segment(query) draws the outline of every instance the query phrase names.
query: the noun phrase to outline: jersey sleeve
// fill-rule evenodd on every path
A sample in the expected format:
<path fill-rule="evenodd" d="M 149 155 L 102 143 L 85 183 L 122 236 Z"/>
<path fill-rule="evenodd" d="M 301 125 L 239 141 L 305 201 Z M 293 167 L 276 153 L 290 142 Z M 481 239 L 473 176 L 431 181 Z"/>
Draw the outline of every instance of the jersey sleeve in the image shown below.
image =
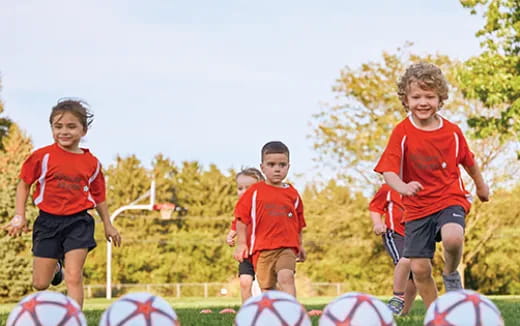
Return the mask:
<path fill-rule="evenodd" d="M 41 156 L 36 153 L 32 153 L 25 161 L 22 166 L 21 171 L 19 176 L 21 180 L 23 180 L 26 184 L 30 185 L 34 183 L 38 178 L 41 174 L 41 160 L 42 160 Z"/>
<path fill-rule="evenodd" d="M 96 204 L 103 203 L 106 199 L 106 188 L 104 175 L 102 171 L 101 165 L 98 160 L 98 165 L 96 171 L 92 177 L 91 178 L 92 180 L 90 186 L 90 192 Z"/>
<path fill-rule="evenodd" d="M 236 231 L 236 226 L 237 218 L 234 218 L 231 224 L 230 228 L 232 231 Z"/>
<path fill-rule="evenodd" d="M 471 167 L 475 164 L 474 155 L 471 151 L 465 137 L 464 136 L 462 132 L 458 127 L 457 129 L 457 133 L 459 140 L 459 151 L 457 157 L 457 163 L 462 165 L 466 167 Z"/>
<path fill-rule="evenodd" d="M 402 144 L 405 139 L 404 133 L 398 125 L 393 131 L 388 142 L 387 146 L 374 170 L 376 172 L 380 173 L 389 172 L 393 172 L 400 176 L 401 170 L 401 163 L 403 159 L 403 153 Z"/>
<path fill-rule="evenodd" d="M 369 204 L 369 211 L 377 212 L 378 213 L 382 215 L 384 215 L 387 207 L 387 199 L 386 201 L 387 196 L 387 192 L 380 188 L 374 196 L 370 203 Z"/>
<path fill-rule="evenodd" d="M 254 187 L 250 187 L 241 197 L 236 204 L 234 212 L 235 220 L 238 220 L 247 225 L 251 223 L 251 219 L 252 197 L 256 190 L 253 191 Z"/>

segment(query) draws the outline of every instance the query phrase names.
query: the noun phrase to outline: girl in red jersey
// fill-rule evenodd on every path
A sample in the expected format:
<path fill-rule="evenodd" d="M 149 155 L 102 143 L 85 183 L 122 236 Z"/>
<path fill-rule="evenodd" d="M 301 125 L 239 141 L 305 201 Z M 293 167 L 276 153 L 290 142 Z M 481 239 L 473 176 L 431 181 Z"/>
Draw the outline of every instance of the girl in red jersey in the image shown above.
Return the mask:
<path fill-rule="evenodd" d="M 105 183 L 100 162 L 87 149 L 79 147 L 80 140 L 85 136 L 94 116 L 86 109 L 86 103 L 76 100 L 66 99 L 58 102 L 50 114 L 50 121 L 54 144 L 36 150 L 27 158 L 22 167 L 16 193 L 15 216 L 4 228 L 12 237 L 28 231 L 25 207 L 31 185 L 36 184 L 33 199 L 40 212 L 33 225 L 33 287 L 38 290 L 46 290 L 50 283 L 57 286 L 63 278 L 62 265 L 66 266 L 64 273 L 68 295 L 76 301 L 81 307 L 83 303 L 83 268 L 88 252 L 96 246 L 94 238 L 94 220 L 87 210 L 95 208 L 103 222 L 106 238 L 117 246 L 121 245 L 121 236 L 110 222 L 107 204 L 105 200 Z"/>
<path fill-rule="evenodd" d="M 464 237 L 465 217 L 471 207 L 471 195 L 465 190 L 458 165 L 463 166 L 475 183 L 478 197 L 482 201 L 488 201 L 489 190 L 476 163 L 463 134 L 459 127 L 438 114 L 444 102 L 448 97 L 448 88 L 447 83 L 440 69 L 436 65 L 424 63 L 410 65 L 398 84 L 398 94 L 409 116 L 394 128 L 386 148 L 374 170 L 382 174 L 387 184 L 402 195 L 405 208 L 405 241 L 404 256 L 410 258 L 415 284 L 427 308 L 437 297 L 437 290 L 432 274 L 431 258 L 434 254 L 436 241 L 442 241 L 445 261 L 442 275 L 446 291 L 463 288 L 457 268 L 461 260 Z"/>
<path fill-rule="evenodd" d="M 239 275 L 241 294 L 242 302 L 245 302 L 253 293 L 253 282 L 255 279 L 255 274 L 253 265 L 250 259 L 245 259 L 239 263 Z M 255 168 L 248 168 L 239 172 L 236 177 L 238 198 L 240 198 L 252 184 L 265 180 L 263 176 L 259 170 Z M 236 229 L 236 219 L 234 219 L 232 223 L 231 228 L 226 238 L 226 241 L 230 247 L 235 245 L 235 239 L 237 234 Z M 261 292 L 260 291 L 256 281 L 257 292 Z"/>

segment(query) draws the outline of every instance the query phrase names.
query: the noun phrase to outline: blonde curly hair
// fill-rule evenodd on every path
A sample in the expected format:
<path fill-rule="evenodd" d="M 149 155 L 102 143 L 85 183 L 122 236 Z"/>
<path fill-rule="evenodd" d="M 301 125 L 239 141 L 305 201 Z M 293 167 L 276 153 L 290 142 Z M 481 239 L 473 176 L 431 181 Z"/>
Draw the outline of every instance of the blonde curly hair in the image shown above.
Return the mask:
<path fill-rule="evenodd" d="M 423 62 L 416 63 L 409 66 L 397 84 L 398 89 L 397 93 L 405 109 L 408 110 L 408 108 L 405 101 L 408 90 L 411 83 L 416 82 L 421 89 L 435 91 L 439 97 L 440 101 L 440 107 L 442 107 L 444 101 L 448 99 L 448 90 L 449 92 L 448 84 L 440 68 L 434 64 Z"/>

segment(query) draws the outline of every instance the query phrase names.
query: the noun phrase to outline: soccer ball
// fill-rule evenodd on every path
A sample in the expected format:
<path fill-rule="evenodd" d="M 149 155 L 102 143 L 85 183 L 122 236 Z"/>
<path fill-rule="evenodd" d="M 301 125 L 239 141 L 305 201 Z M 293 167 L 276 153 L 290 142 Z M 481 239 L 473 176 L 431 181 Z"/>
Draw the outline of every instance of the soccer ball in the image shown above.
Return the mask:
<path fill-rule="evenodd" d="M 382 301 L 368 294 L 353 292 L 349 292 L 340 296 L 328 304 L 325 308 L 319 321 L 319 326 L 334 326 L 339 325 L 362 326 L 394 326 L 396 325 L 391 311 Z"/>
<path fill-rule="evenodd" d="M 488 298 L 476 292 L 469 290 L 458 290 L 456 291 L 451 291 L 439 297 L 432 303 L 427 311 L 424 321 L 424 325 L 429 326 L 447 326 L 451 325 L 462 326 L 503 326 L 504 323 L 499 310 Z"/>
<path fill-rule="evenodd" d="M 72 299 L 61 293 L 48 291 L 43 291 L 32 294 L 25 297 L 16 305 L 9 315 L 6 326 L 55 326 L 59 325 L 70 326 L 87 326 L 87 322 L 77 303 Z"/>
<path fill-rule="evenodd" d="M 130 293 L 120 298 L 109 306 L 100 319 L 99 326 L 179 326 L 180 323 L 175 312 L 169 304 L 163 298 L 147 293 L 144 292 L 140 293 Z"/>
<path fill-rule="evenodd" d="M 304 307 L 292 296 L 284 292 L 276 291 L 266 291 L 260 295 L 249 298 L 242 306 L 236 316 L 235 321 L 235 326 L 258 326 L 262 325 L 277 326 L 311 326 L 311 321 Z"/>

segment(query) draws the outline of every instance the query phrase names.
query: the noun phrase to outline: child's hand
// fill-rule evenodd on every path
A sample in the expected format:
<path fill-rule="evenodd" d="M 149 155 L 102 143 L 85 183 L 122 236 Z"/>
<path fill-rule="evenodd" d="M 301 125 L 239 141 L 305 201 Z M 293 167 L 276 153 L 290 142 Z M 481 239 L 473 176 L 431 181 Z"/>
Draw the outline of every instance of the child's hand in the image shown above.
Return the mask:
<path fill-rule="evenodd" d="M 485 202 L 489 201 L 489 189 L 488 185 L 484 183 L 484 184 L 476 189 L 477 193 L 478 198 L 479 196 L 480 201 Z"/>
<path fill-rule="evenodd" d="M 374 225 L 373 230 L 376 235 L 381 235 L 385 233 L 387 229 L 386 225 L 383 223 L 378 223 Z"/>
<path fill-rule="evenodd" d="M 111 224 L 105 224 L 104 227 L 105 235 L 106 239 L 117 247 L 121 246 L 121 237 L 117 229 Z"/>
<path fill-rule="evenodd" d="M 233 257 L 239 262 L 243 262 L 244 259 L 248 257 L 248 248 L 246 244 L 238 244 L 236 249 L 235 249 Z"/>
<path fill-rule="evenodd" d="M 296 260 L 296 262 L 304 262 L 306 259 L 306 252 L 302 245 L 298 249 L 298 254 Z"/>
<path fill-rule="evenodd" d="M 234 246 L 235 244 L 236 231 L 232 230 L 230 230 L 227 235 L 226 240 L 227 244 L 230 246 Z"/>
<path fill-rule="evenodd" d="M 423 190 L 423 185 L 416 181 L 412 181 L 403 185 L 402 189 L 398 189 L 400 190 L 399 193 L 400 193 L 404 196 L 411 196 L 415 195 L 421 190 Z"/>
<path fill-rule="evenodd" d="M 5 229 L 9 236 L 16 237 L 22 234 L 30 231 L 28 227 L 27 226 L 27 221 L 25 217 L 20 215 L 15 215 L 7 224 L 2 227 L 3 231 Z"/>

